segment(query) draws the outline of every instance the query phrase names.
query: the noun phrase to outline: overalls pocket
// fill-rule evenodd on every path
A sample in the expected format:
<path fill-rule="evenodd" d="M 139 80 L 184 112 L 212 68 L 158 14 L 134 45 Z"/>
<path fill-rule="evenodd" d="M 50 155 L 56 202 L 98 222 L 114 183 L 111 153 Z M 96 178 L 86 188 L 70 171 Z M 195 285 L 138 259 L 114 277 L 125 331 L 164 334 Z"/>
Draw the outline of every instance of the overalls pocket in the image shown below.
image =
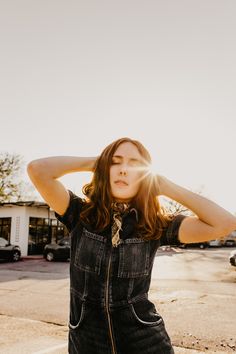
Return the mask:
<path fill-rule="evenodd" d="M 119 246 L 119 258 L 118 277 L 125 278 L 134 278 L 149 275 L 149 269 L 150 247 L 150 242 L 146 241 L 139 238 L 131 238 L 129 239 L 122 240 L 122 242 Z"/>
<path fill-rule="evenodd" d="M 144 300 L 146 301 L 138 301 L 140 302 L 130 304 L 130 308 L 132 313 L 133 318 L 140 324 L 148 326 L 157 326 L 162 324 L 163 323 L 163 319 L 162 318 L 156 311 L 154 304 L 148 300 Z"/>
<path fill-rule="evenodd" d="M 89 272 L 95 273 L 99 275 L 100 273 L 103 255 L 104 255 L 106 238 L 100 235 L 92 233 L 88 231 L 84 228 L 79 243 L 78 247 L 75 254 L 75 266 L 82 270 Z"/>
<path fill-rule="evenodd" d="M 71 300 L 70 307 L 71 307 L 69 324 L 68 325 L 70 329 L 74 330 L 78 328 L 80 326 L 83 319 L 85 315 L 85 302 L 73 295 L 71 295 Z"/>

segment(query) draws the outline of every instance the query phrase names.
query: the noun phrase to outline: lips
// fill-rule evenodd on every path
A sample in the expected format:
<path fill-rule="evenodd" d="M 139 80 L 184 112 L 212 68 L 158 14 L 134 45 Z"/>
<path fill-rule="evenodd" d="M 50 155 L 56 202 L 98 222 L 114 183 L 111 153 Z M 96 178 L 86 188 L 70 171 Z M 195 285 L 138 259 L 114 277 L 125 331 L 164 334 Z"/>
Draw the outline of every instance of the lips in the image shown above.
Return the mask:
<path fill-rule="evenodd" d="M 121 186 L 128 186 L 128 182 L 127 184 L 126 182 L 122 180 L 118 180 L 114 182 L 116 185 Z"/>

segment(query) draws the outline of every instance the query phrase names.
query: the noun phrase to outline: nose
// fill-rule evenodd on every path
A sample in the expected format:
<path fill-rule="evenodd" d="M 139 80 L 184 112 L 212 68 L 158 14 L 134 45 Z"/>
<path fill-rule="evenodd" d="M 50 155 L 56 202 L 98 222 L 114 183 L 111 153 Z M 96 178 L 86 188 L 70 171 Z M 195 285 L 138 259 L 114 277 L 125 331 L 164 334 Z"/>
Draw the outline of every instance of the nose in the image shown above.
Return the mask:
<path fill-rule="evenodd" d="M 119 172 L 120 175 L 125 176 L 127 175 L 127 167 L 124 165 L 122 165 Z"/>

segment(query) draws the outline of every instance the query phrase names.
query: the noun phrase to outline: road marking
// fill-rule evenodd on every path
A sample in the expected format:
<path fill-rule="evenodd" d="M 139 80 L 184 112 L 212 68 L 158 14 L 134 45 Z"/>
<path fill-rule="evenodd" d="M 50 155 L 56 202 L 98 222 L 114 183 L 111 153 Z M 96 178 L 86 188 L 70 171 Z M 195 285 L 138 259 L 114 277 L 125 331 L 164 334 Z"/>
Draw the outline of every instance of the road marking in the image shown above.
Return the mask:
<path fill-rule="evenodd" d="M 35 352 L 32 353 L 35 354 L 44 354 L 52 352 L 58 349 L 63 349 L 61 348 L 67 347 L 68 343 L 66 342 L 63 344 L 57 345 L 50 348 L 49 348 Z"/>

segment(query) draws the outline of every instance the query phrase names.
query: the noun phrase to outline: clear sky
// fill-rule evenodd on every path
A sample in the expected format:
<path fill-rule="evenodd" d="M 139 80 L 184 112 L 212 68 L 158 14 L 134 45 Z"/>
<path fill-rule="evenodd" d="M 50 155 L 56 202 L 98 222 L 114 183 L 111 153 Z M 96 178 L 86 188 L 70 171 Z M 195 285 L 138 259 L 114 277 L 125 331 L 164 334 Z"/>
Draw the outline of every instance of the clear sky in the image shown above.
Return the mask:
<path fill-rule="evenodd" d="M 236 212 L 236 169 L 235 165 L 236 135 L 236 0 L 121 0 L 117 1 L 109 0 L 9 0 L 0 2 L 0 121 L 1 125 L 0 150 L 21 154 L 26 162 L 39 157 L 54 155 L 98 155 L 107 144 L 119 137 L 128 136 L 140 140 L 151 152 L 157 171 L 175 182 L 195 191 L 203 189 L 203 194 L 232 212 Z M 81 195 L 81 185 L 90 179 L 90 174 L 74 174 L 62 179 L 67 187 Z"/>

